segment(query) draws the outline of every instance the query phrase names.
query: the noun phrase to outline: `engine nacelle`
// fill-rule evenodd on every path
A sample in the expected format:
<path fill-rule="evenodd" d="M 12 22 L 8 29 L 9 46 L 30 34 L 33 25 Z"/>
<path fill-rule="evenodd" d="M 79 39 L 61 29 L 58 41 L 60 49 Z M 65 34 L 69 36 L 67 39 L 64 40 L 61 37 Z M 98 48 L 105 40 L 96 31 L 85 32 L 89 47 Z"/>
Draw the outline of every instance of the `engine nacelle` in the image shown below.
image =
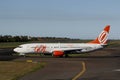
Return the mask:
<path fill-rule="evenodd" d="M 65 54 L 64 53 L 63 51 L 54 51 L 53 54 L 53 56 L 57 57 L 61 57 Z"/>

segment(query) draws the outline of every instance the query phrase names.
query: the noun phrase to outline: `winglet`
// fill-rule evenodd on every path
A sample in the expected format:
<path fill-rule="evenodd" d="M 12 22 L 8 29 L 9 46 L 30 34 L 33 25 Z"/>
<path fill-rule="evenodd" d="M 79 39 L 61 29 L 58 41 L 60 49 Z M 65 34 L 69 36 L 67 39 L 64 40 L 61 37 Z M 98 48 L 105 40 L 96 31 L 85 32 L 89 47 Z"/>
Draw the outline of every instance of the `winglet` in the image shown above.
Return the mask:
<path fill-rule="evenodd" d="M 110 29 L 110 25 L 107 25 L 104 29 L 96 39 L 88 43 L 94 44 L 98 44 L 105 45 L 107 44 L 108 36 Z"/>

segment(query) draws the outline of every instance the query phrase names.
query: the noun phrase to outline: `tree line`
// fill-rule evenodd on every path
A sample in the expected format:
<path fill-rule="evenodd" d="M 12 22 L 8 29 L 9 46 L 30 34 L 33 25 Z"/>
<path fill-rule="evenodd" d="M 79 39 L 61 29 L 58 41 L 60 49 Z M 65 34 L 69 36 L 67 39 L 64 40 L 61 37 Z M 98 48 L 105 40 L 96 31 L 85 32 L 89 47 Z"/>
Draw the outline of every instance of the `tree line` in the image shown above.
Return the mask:
<path fill-rule="evenodd" d="M 26 42 L 31 40 L 32 39 L 28 36 L 16 36 L 6 35 L 2 36 L 4 35 L 0 35 L 0 42 Z"/>
<path fill-rule="evenodd" d="M 67 42 L 73 40 L 75 39 L 72 39 L 64 37 L 63 38 L 59 37 L 38 37 L 24 36 L 18 36 L 4 35 L 0 35 L 0 42 L 24 42 L 33 41 L 46 42 Z"/>

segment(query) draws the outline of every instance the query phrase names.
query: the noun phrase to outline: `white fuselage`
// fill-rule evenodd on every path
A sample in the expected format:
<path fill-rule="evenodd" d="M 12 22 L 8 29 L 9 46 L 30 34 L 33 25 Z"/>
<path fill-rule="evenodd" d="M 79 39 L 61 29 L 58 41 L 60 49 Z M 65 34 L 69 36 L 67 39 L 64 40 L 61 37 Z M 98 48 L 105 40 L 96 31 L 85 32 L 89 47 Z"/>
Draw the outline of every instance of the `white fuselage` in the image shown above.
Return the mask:
<path fill-rule="evenodd" d="M 81 43 L 31 43 L 29 44 L 25 44 L 21 45 L 18 47 L 14 49 L 14 51 L 20 53 L 21 55 L 27 53 L 51 53 L 57 50 L 58 51 L 63 51 L 63 52 L 67 51 L 71 52 L 69 51 L 75 51 L 80 53 L 83 52 L 87 52 L 95 50 L 102 48 L 104 47 L 99 44 L 95 44 Z"/>

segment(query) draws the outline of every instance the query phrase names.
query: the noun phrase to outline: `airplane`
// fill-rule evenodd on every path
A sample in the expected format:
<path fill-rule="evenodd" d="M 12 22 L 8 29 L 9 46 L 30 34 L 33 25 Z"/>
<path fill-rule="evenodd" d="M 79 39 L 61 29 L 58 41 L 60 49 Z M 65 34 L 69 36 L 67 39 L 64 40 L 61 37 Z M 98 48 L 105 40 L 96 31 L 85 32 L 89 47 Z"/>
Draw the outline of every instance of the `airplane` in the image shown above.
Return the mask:
<path fill-rule="evenodd" d="M 82 53 L 89 52 L 104 48 L 105 45 L 107 45 L 108 36 L 110 29 L 110 25 L 106 25 L 106 27 L 104 29 L 95 40 L 91 41 L 87 43 L 32 43 L 19 45 L 18 47 L 14 48 L 14 52 L 20 53 L 18 54 L 20 55 L 24 55 L 28 53 L 37 53 L 46 54 L 50 54 L 55 57 L 66 57 L 69 55 L 67 54 L 76 53 Z"/>

